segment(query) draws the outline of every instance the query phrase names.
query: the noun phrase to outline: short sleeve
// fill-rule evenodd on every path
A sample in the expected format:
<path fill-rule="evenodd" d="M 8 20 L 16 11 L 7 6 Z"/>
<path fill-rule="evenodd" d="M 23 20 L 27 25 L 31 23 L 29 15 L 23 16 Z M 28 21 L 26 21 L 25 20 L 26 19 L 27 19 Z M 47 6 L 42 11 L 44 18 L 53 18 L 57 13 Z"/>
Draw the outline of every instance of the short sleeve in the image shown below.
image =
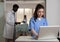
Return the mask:
<path fill-rule="evenodd" d="M 34 29 L 34 22 L 32 18 L 31 18 L 29 22 L 29 30 Z"/>
<path fill-rule="evenodd" d="M 44 26 L 48 26 L 48 24 L 47 19 L 44 19 Z"/>

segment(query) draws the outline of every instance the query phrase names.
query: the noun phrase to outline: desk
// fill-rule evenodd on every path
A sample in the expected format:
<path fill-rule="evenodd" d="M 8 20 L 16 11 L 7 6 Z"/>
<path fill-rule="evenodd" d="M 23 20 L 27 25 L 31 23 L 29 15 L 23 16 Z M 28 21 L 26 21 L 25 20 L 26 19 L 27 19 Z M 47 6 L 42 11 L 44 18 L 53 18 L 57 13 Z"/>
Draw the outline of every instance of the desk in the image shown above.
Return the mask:
<path fill-rule="evenodd" d="M 16 42 L 59 42 L 59 40 L 57 39 L 40 39 L 36 40 L 34 39 L 30 36 L 22 36 L 18 37 L 15 41 Z"/>

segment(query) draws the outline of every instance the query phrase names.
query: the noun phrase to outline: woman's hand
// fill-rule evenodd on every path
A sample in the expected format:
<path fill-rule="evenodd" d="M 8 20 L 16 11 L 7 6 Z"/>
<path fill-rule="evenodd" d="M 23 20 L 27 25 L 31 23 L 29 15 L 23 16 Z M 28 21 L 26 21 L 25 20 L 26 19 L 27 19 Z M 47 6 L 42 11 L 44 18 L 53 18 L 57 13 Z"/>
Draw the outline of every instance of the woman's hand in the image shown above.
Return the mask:
<path fill-rule="evenodd" d="M 31 31 L 35 36 L 35 39 L 38 39 L 39 38 L 39 34 L 37 33 L 36 32 L 33 28 Z"/>
<path fill-rule="evenodd" d="M 39 34 L 36 34 L 35 40 L 36 39 L 40 38 L 39 37 Z"/>

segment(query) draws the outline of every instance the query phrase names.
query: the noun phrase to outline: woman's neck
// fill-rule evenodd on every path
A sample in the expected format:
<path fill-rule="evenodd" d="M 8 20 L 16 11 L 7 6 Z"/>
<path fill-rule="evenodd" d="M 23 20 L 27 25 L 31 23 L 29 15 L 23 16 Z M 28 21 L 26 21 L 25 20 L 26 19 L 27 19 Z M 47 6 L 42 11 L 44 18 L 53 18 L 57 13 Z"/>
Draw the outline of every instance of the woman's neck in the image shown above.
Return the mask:
<path fill-rule="evenodd" d="M 38 18 L 42 18 L 40 15 Z"/>

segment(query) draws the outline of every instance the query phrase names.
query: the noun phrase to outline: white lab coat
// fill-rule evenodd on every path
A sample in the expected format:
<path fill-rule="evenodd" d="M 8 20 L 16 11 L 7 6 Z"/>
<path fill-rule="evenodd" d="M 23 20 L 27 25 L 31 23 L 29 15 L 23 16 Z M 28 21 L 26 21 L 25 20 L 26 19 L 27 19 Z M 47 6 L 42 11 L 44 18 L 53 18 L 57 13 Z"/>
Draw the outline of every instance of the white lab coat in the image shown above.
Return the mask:
<path fill-rule="evenodd" d="M 5 18 L 6 22 L 4 28 L 4 35 L 3 33 L 4 38 L 11 39 L 13 39 L 14 27 L 15 19 L 14 15 L 14 11 L 9 11 L 8 14 L 7 13 Z"/>

